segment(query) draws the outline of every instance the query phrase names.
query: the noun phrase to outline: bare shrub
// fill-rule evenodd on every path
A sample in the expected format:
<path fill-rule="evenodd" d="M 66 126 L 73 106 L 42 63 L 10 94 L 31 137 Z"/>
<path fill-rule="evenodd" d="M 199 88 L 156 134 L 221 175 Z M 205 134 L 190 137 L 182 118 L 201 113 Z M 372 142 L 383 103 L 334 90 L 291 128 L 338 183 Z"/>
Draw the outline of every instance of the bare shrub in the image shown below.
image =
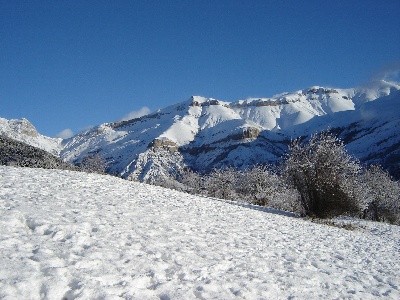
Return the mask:
<path fill-rule="evenodd" d="M 384 171 L 381 166 L 372 165 L 364 171 L 361 178 L 360 200 L 365 204 L 365 208 L 363 212 L 362 217 L 366 219 L 370 219 L 376 221 L 387 222 L 400 225 L 400 187 L 399 182 L 394 181 L 388 172 Z"/>
<path fill-rule="evenodd" d="M 345 150 L 343 142 L 329 132 L 323 132 L 318 134 L 313 135 L 308 143 L 301 143 L 300 139 L 293 141 L 289 148 L 289 152 L 285 158 L 283 166 L 283 172 L 290 183 L 299 191 L 301 199 L 301 203 L 306 215 L 322 218 L 328 218 L 346 213 L 355 214 L 360 210 L 355 196 L 353 187 L 361 167 Z"/>

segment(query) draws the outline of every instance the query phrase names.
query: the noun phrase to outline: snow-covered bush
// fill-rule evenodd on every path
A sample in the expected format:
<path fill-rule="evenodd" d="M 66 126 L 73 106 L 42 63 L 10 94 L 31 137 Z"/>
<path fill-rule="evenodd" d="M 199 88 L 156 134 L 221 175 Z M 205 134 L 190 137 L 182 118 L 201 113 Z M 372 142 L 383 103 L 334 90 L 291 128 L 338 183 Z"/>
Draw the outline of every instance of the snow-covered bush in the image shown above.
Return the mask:
<path fill-rule="evenodd" d="M 299 213 L 301 212 L 298 192 L 286 183 L 281 176 L 279 176 L 273 168 L 269 166 L 255 166 L 254 168 L 248 169 L 241 173 L 240 179 L 237 185 L 238 194 L 245 200 L 250 203 L 258 205 L 267 206 L 277 209 Z"/>
<path fill-rule="evenodd" d="M 264 206 L 268 205 L 273 195 L 279 180 L 275 174 L 266 166 L 255 166 L 255 167 L 246 169 L 245 171 L 241 172 L 237 183 L 236 188 L 238 192 L 244 201 L 254 204 Z"/>
<path fill-rule="evenodd" d="M 187 188 L 185 184 L 183 184 L 180 180 L 176 179 L 178 174 L 172 173 L 173 174 L 167 173 L 168 174 L 163 174 L 160 176 L 154 178 L 149 182 L 146 183 L 162 187 L 179 191 L 183 191 L 187 192 Z"/>
<path fill-rule="evenodd" d="M 184 190 L 189 193 L 194 194 L 206 194 L 205 186 L 204 181 L 204 176 L 200 174 L 189 169 L 186 169 L 180 173 L 180 182 L 185 186 Z"/>
<path fill-rule="evenodd" d="M 364 218 L 378 221 L 387 222 L 400 225 L 400 187 L 399 182 L 394 181 L 391 177 L 388 172 L 384 171 L 380 166 L 372 165 L 369 168 L 365 169 L 361 177 L 361 187 L 359 191 L 359 195 L 360 201 L 362 201 L 364 205 L 364 210 L 362 216 Z"/>
<path fill-rule="evenodd" d="M 293 141 L 289 148 L 289 152 L 284 159 L 283 172 L 288 180 L 298 191 L 301 197 L 301 204 L 306 215 L 324 218 L 340 215 L 346 213 L 353 214 L 359 212 L 359 208 L 354 190 L 354 186 L 361 168 L 359 164 L 346 152 L 343 142 L 329 132 L 323 132 L 312 136 L 308 143 L 302 143 L 300 139 Z"/>
<path fill-rule="evenodd" d="M 235 187 L 238 175 L 238 171 L 232 168 L 218 169 L 214 168 L 211 173 L 206 176 L 204 181 L 205 187 L 207 191 L 210 196 L 225 199 L 229 199 L 233 200 L 236 199 L 235 192 Z"/>
<path fill-rule="evenodd" d="M 300 213 L 301 211 L 298 191 L 291 187 L 269 166 L 256 166 L 242 171 L 233 168 L 219 169 L 213 169 L 210 174 L 204 175 L 194 172 L 188 169 L 183 172 L 180 177 L 180 181 L 184 186 L 186 192 L 197 194 L 202 194 L 229 200 L 234 200 L 264 206 L 268 206 L 277 209 Z"/>
<path fill-rule="evenodd" d="M 269 166 L 263 166 L 261 165 L 246 169 L 245 171 L 241 172 L 235 185 L 237 194 L 240 198 L 240 199 L 253 204 L 264 206 L 268 206 L 273 208 L 295 212 L 300 212 L 299 199 L 298 194 L 296 190 L 288 186 L 281 176 L 280 176 Z"/>

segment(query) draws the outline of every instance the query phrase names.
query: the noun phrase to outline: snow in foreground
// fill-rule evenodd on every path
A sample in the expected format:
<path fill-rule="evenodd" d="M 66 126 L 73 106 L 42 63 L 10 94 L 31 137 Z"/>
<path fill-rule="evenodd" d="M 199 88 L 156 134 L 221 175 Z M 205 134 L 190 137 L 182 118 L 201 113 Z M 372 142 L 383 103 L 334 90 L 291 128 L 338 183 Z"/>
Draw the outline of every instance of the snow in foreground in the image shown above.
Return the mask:
<path fill-rule="evenodd" d="M 230 299 L 235 298 L 258 299 L 330 299 L 339 298 L 362 299 L 400 299 L 400 227 L 370 222 L 359 222 L 356 229 L 352 231 L 313 223 L 303 220 L 202 197 L 193 196 L 161 188 L 125 181 L 114 177 L 54 170 L 0 167 L 0 299 Z"/>

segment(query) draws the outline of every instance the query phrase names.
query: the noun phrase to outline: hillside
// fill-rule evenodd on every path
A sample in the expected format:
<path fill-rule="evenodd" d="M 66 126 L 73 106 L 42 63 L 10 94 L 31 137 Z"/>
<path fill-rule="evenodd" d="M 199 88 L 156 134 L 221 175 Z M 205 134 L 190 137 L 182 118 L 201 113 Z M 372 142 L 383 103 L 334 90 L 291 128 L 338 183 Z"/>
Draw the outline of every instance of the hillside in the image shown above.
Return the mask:
<path fill-rule="evenodd" d="M 78 168 L 66 162 L 44 150 L 34 147 L 22 142 L 0 135 L 0 165 L 16 166 L 23 167 L 39 168 L 52 169 L 61 169 L 74 170 Z"/>
<path fill-rule="evenodd" d="M 346 141 L 349 151 L 364 163 L 381 163 L 395 175 L 400 175 L 400 155 L 399 151 L 400 139 L 400 85 L 379 80 L 365 87 L 350 89 L 336 89 L 320 87 L 313 87 L 291 93 L 285 93 L 269 98 L 256 98 L 231 102 L 195 96 L 185 101 L 137 119 L 113 123 L 105 123 L 77 135 L 66 142 L 60 156 L 69 162 L 78 163 L 88 156 L 98 153 L 106 159 L 108 166 L 108 172 L 141 181 L 150 182 L 167 174 L 187 166 L 199 172 L 209 172 L 213 167 L 220 168 L 231 166 L 242 168 L 256 164 L 277 162 L 286 151 L 288 143 L 299 136 L 307 137 L 316 132 L 330 128 Z"/>
<path fill-rule="evenodd" d="M 16 140 L 46 151 L 54 155 L 59 156 L 62 148 L 62 139 L 58 138 L 52 138 L 45 136 L 41 135 L 31 123 L 25 118 L 21 119 L 16 119 L 8 120 L 0 117 L 0 135 Z"/>
<path fill-rule="evenodd" d="M 18 168 L 0 166 L 0 252 L 0 299 L 249 299 L 400 299 L 400 227 L 380 223 L 352 221 L 353 230 L 312 223 L 281 212 L 271 211 L 257 207 L 190 195 L 139 183 L 126 181 L 113 177 L 67 171 Z M 349 225 L 349 220 L 336 221 Z"/>

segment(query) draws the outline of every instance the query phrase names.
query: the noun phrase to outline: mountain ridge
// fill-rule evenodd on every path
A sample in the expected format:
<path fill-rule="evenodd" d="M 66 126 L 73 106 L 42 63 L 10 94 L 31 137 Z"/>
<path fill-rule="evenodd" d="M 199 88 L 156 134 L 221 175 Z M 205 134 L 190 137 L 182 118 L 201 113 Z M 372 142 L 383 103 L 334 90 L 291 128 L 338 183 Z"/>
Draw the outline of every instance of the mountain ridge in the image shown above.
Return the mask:
<path fill-rule="evenodd" d="M 99 154 L 107 161 L 107 172 L 131 179 L 151 182 L 187 167 L 199 172 L 208 172 L 213 168 L 222 168 L 230 166 L 242 168 L 257 164 L 277 163 L 287 150 L 287 145 L 295 138 L 309 136 L 317 131 L 330 129 L 346 142 L 348 151 L 366 164 L 379 163 L 383 165 L 395 176 L 400 177 L 400 153 L 398 149 L 400 145 L 400 86 L 395 83 L 379 80 L 359 88 L 344 89 L 315 86 L 289 93 L 284 93 L 268 98 L 252 98 L 230 102 L 207 97 L 193 96 L 186 100 L 172 105 L 136 119 L 101 124 L 61 142 L 57 140 L 60 157 L 67 161 L 78 164 L 87 156 Z"/>
<path fill-rule="evenodd" d="M 103 124 L 74 137 L 67 142 L 61 154 L 64 159 L 77 163 L 87 155 L 99 153 L 107 160 L 109 173 L 118 173 L 123 177 L 150 182 L 156 178 L 188 167 L 200 172 L 209 172 L 213 167 L 220 168 L 231 166 L 241 168 L 260 163 L 276 163 L 286 150 L 290 140 L 329 128 L 339 133 L 341 138 L 355 144 L 360 143 L 359 148 L 350 145 L 351 152 L 358 153 L 361 161 L 372 153 L 363 153 L 361 149 L 370 142 L 346 127 L 354 123 L 359 132 L 368 132 L 368 126 L 379 123 L 376 129 L 384 127 L 384 122 L 378 122 L 376 116 L 381 109 L 385 118 L 392 118 L 387 121 L 395 125 L 394 131 L 383 131 L 385 138 L 395 144 L 399 142 L 397 137 L 399 120 L 397 108 L 385 109 L 391 100 L 396 107 L 400 101 L 399 85 L 383 81 L 376 81 L 368 86 L 356 89 L 335 89 L 316 86 L 290 93 L 285 93 L 269 98 L 253 98 L 232 102 L 192 95 L 188 100 L 175 104 L 143 117 L 127 121 Z M 376 140 L 382 146 L 373 148 L 379 153 L 387 148 L 382 140 Z M 382 161 L 375 157 L 365 163 Z M 379 139 L 379 134 L 375 134 L 375 139 Z"/>

